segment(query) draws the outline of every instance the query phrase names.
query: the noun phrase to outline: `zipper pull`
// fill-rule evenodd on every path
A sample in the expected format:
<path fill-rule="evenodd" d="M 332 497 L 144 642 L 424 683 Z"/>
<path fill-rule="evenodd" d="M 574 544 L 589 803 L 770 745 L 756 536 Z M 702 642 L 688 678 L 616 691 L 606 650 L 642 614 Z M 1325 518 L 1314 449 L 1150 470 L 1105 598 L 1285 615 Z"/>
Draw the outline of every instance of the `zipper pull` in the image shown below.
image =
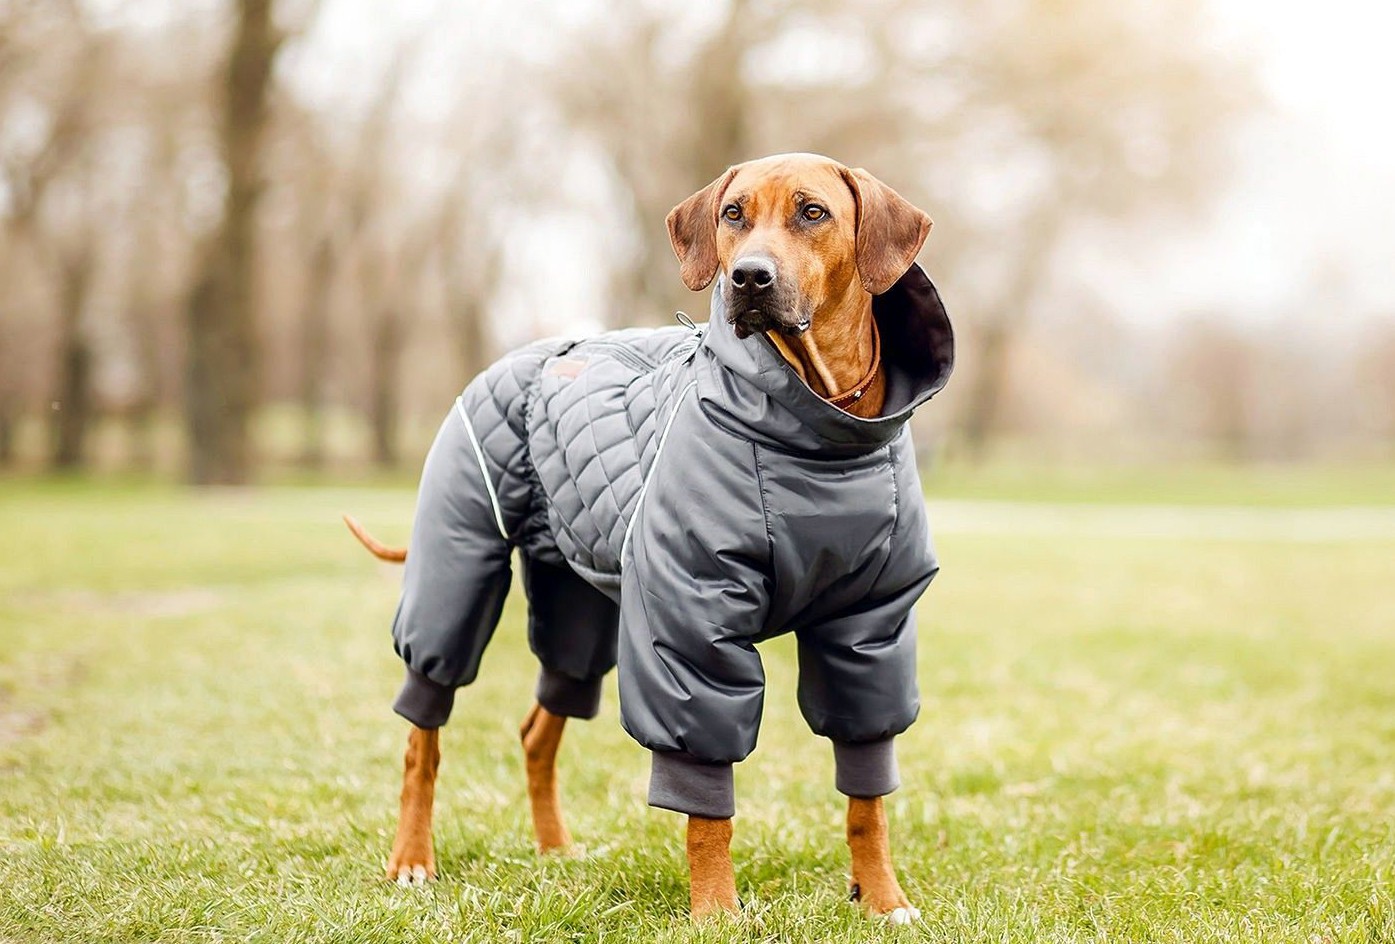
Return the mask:
<path fill-rule="evenodd" d="M 679 324 L 698 334 L 701 333 L 688 314 L 682 311 L 676 311 L 675 318 Z"/>

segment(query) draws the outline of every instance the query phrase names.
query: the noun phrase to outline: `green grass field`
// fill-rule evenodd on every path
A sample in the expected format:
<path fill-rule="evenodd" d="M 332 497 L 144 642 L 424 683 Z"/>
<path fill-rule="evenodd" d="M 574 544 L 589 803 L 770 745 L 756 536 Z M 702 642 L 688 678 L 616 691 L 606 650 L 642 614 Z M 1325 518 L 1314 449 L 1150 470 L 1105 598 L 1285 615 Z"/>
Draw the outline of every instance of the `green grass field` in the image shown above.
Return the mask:
<path fill-rule="evenodd" d="M 600 719 L 571 727 L 560 759 L 570 824 L 586 855 L 540 860 L 532 851 L 516 732 L 534 678 L 516 601 L 445 735 L 436 837 L 442 880 L 424 890 L 399 889 L 379 878 L 392 833 L 405 725 L 387 709 L 401 671 L 387 639 L 399 572 L 369 559 L 344 532 L 336 514 L 350 509 L 388 540 L 405 537 L 413 498 L 409 490 L 284 488 L 199 494 L 170 489 L 0 481 L 0 941 L 779 941 L 786 940 L 1395 942 L 1395 534 L 1318 541 L 1083 533 L 1015 535 L 977 530 L 962 510 L 938 542 L 945 569 L 920 608 L 922 719 L 900 742 L 904 787 L 889 800 L 897 861 L 923 922 L 903 932 L 863 920 L 846 900 L 842 812 L 827 744 L 810 736 L 795 708 L 793 647 L 779 640 L 763 649 L 770 686 L 759 750 L 738 769 L 737 872 L 747 912 L 739 922 L 692 928 L 687 920 L 681 817 L 645 807 L 646 756 L 618 727 L 613 681 Z M 1336 482 L 1280 490 L 1255 504 L 1343 503 Z M 1245 495 L 1201 475 L 1178 488 L 1188 494 Z M 1006 484 L 981 497 L 1012 497 Z"/>

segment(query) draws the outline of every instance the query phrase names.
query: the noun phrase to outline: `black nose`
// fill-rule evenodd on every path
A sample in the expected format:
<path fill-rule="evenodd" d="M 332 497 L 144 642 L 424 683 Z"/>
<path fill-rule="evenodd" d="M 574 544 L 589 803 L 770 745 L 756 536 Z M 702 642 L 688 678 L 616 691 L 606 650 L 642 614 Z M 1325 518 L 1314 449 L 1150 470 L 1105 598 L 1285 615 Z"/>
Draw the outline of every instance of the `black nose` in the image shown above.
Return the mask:
<path fill-rule="evenodd" d="M 758 257 L 747 257 L 737 261 L 733 266 L 730 276 L 732 285 L 751 294 L 759 294 L 772 286 L 776 277 L 775 264 L 770 260 Z"/>

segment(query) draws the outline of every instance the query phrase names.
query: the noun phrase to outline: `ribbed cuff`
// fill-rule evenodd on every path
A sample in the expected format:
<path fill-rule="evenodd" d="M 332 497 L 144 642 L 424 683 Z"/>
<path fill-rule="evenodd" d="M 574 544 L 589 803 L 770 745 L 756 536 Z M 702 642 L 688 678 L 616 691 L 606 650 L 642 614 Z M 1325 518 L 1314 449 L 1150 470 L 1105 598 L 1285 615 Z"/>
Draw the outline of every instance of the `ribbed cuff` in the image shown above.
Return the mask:
<path fill-rule="evenodd" d="M 706 763 L 684 752 L 666 752 L 654 751 L 652 755 L 652 763 L 648 802 L 651 806 L 711 819 L 727 819 L 735 815 L 733 766 L 728 763 Z"/>
<path fill-rule="evenodd" d="M 545 667 L 540 670 L 536 688 L 536 701 L 550 713 L 561 716 L 582 719 L 593 719 L 599 711 L 602 682 L 601 678 L 579 680 Z"/>
<path fill-rule="evenodd" d="M 899 788 L 900 782 L 893 737 L 878 741 L 855 743 L 833 741 L 836 789 L 848 797 L 873 798 L 888 794 Z"/>
<path fill-rule="evenodd" d="M 452 710 L 456 691 L 454 687 L 441 685 L 408 667 L 405 680 L 392 708 L 395 712 L 420 728 L 429 729 L 439 728 L 447 722 Z"/>

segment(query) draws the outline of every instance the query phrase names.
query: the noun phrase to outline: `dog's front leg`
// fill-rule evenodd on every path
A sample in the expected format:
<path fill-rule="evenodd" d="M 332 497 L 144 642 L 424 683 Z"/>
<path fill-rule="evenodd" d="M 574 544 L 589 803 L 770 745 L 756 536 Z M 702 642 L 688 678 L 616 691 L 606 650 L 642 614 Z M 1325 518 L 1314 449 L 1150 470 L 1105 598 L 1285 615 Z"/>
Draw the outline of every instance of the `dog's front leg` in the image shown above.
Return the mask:
<path fill-rule="evenodd" d="M 387 878 L 403 885 L 420 885 L 436 877 L 432 832 L 432 819 L 435 783 L 440 760 L 439 729 L 425 729 L 413 726 L 409 736 L 404 762 L 404 774 L 400 802 L 400 815 L 397 833 L 387 865 Z"/>
<path fill-rule="evenodd" d="M 908 923 L 919 917 L 919 910 L 913 907 L 899 885 L 891 859 L 887 821 L 882 797 L 868 798 L 849 797 L 847 822 L 847 840 L 851 851 L 852 895 L 868 915 L 887 915 L 894 924 Z"/>
<path fill-rule="evenodd" d="M 686 845 L 690 871 L 690 902 L 691 914 L 694 919 L 715 913 L 739 911 L 730 846 L 733 829 L 731 819 L 710 819 L 690 815 L 688 821 Z"/>

